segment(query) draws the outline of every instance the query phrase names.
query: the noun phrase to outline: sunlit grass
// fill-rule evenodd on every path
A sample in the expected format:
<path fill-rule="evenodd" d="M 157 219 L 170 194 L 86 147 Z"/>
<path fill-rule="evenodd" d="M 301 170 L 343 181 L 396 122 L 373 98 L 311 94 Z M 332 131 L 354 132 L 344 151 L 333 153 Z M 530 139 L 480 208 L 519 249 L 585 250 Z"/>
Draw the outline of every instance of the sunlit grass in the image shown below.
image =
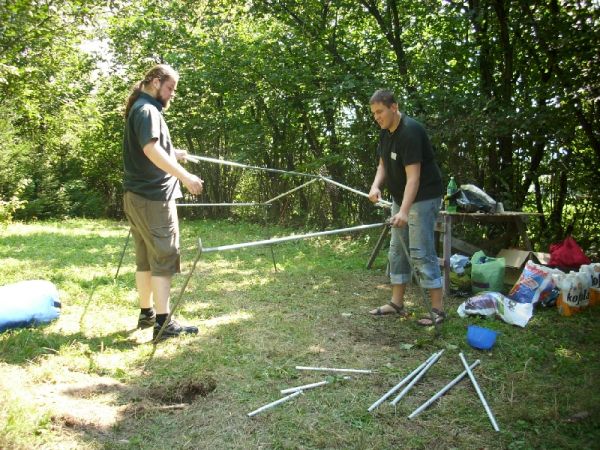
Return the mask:
<path fill-rule="evenodd" d="M 239 311 L 234 313 L 221 316 L 215 317 L 211 319 L 200 322 L 201 326 L 205 327 L 209 329 L 213 329 L 223 325 L 234 324 L 238 324 L 246 320 L 252 319 L 253 315 L 247 312 Z"/>
<path fill-rule="evenodd" d="M 582 357 L 580 353 L 574 350 L 565 348 L 564 347 L 560 347 L 555 350 L 557 357 L 566 359 L 574 361 L 579 361 L 583 358 Z"/>

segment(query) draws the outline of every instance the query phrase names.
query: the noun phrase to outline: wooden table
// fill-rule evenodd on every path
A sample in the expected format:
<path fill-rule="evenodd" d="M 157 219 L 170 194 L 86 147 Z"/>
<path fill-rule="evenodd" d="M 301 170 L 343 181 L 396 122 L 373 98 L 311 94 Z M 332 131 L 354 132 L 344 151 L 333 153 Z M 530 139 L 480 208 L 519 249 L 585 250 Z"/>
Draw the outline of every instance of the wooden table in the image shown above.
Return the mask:
<path fill-rule="evenodd" d="M 500 213 L 450 213 L 446 211 L 440 211 L 439 220 L 441 226 L 439 230 L 442 237 L 442 259 L 441 264 L 443 267 L 444 277 L 443 284 L 444 292 L 449 294 L 450 282 L 450 259 L 452 252 L 452 248 L 456 248 L 466 253 L 474 253 L 478 248 L 460 240 L 452 235 L 453 224 L 466 222 L 473 223 L 492 223 L 505 224 L 514 226 L 515 233 L 514 237 L 521 239 L 524 249 L 532 251 L 531 243 L 526 232 L 526 225 L 529 217 L 537 215 L 537 213 L 515 212 L 508 211 Z"/>

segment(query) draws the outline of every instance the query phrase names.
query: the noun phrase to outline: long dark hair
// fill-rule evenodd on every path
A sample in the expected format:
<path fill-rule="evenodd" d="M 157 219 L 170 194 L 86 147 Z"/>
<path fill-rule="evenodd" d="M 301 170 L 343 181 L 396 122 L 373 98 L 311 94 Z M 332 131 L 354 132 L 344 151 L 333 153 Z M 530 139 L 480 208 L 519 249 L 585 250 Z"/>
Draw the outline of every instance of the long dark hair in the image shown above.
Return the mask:
<path fill-rule="evenodd" d="M 162 83 L 170 79 L 178 79 L 178 74 L 170 65 L 160 64 L 155 66 L 147 72 L 143 80 L 140 81 L 134 85 L 126 103 L 125 114 L 125 120 L 127 120 L 131 108 L 140 95 L 143 87 L 147 86 L 153 80 L 158 78 L 162 85 Z"/>

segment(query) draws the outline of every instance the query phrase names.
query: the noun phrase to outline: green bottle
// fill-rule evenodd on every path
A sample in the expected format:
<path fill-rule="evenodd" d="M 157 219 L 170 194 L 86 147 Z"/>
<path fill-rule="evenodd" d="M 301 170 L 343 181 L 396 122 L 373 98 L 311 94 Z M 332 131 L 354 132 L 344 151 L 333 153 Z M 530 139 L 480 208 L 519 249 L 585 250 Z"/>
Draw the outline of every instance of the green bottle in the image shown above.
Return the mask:
<path fill-rule="evenodd" d="M 450 180 L 447 186 L 447 204 L 446 208 L 447 212 L 453 213 L 457 212 L 457 206 L 456 199 L 451 197 L 458 191 L 458 187 L 455 180 L 453 176 L 451 176 Z"/>

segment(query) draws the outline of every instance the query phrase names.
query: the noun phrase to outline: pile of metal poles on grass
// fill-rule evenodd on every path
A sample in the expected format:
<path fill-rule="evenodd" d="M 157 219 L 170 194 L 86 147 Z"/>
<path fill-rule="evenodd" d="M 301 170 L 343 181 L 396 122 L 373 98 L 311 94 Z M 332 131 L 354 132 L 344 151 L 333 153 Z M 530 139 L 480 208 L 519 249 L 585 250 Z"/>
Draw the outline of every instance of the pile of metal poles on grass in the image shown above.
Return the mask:
<path fill-rule="evenodd" d="M 480 364 L 479 358 L 469 366 L 462 352 L 459 355 L 462 365 L 466 369 L 462 372 L 428 400 L 412 412 L 407 418 L 413 419 L 421 413 L 438 399 L 446 393 L 468 375 L 482 403 L 495 431 L 499 431 L 499 428 L 492 412 L 473 374 L 472 370 Z M 442 350 L 431 355 L 428 359 L 415 369 L 368 408 L 368 412 L 372 412 L 399 389 L 406 384 L 406 387 L 389 403 L 395 407 L 406 394 L 425 374 L 440 358 L 444 350 Z"/>
<path fill-rule="evenodd" d="M 500 431 L 495 418 L 473 374 L 472 370 L 481 364 L 479 359 L 469 365 L 461 352 L 459 356 L 465 370 L 457 376 L 428 400 L 411 413 L 408 418 L 413 419 L 421 413 L 468 375 L 482 403 L 495 431 Z M 442 356 L 444 349 L 434 353 L 426 360 L 401 380 L 368 408 L 368 412 L 372 412 L 401 388 L 405 386 L 390 403 L 394 407 L 425 375 L 428 371 Z M 279 392 L 285 396 L 258 408 L 247 414 L 248 418 L 256 415 L 295 398 L 299 396 L 308 390 L 332 384 L 331 378 L 321 381 L 284 389 Z M 363 374 L 373 374 L 374 370 L 319 367 L 296 366 L 296 370 L 342 373 Z M 351 380 L 351 376 L 342 376 L 341 381 Z"/>

